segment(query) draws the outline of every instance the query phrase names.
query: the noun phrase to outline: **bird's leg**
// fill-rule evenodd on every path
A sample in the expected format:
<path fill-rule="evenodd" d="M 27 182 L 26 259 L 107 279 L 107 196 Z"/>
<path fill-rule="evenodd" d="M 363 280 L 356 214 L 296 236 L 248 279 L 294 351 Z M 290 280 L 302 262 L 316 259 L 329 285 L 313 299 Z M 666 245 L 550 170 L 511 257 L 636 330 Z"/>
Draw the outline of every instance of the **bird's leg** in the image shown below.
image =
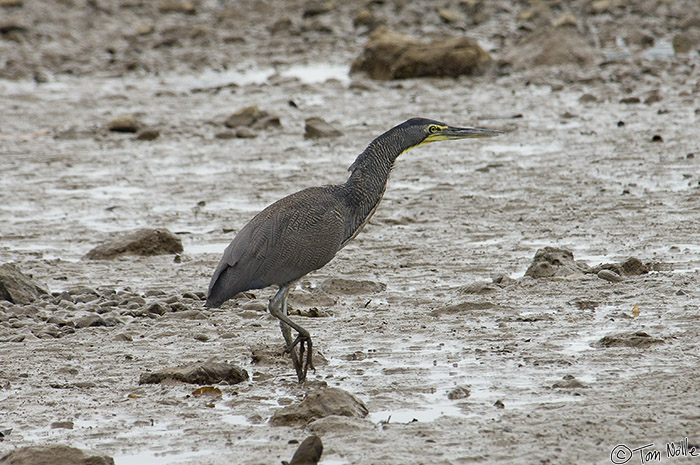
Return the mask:
<path fill-rule="evenodd" d="M 301 342 L 299 350 L 299 358 L 304 364 L 304 342 L 306 342 L 307 356 L 303 371 L 304 379 L 308 369 L 316 370 L 315 369 L 312 362 L 312 341 L 307 331 L 305 337 L 302 332 L 298 332 L 297 338 L 292 342 L 289 350 L 293 355 L 294 351 L 294 347 Z M 286 293 L 282 303 L 282 310 L 284 315 L 288 315 Z M 288 346 L 289 347 L 288 337 L 284 336 Z M 288 335 L 290 333 L 289 326 L 286 326 Z"/>
<path fill-rule="evenodd" d="M 280 320 L 280 327 L 297 374 L 299 382 L 305 381 L 307 371 L 311 363 L 311 340 L 309 332 L 290 319 L 287 314 L 287 307 L 286 298 L 290 290 L 289 284 L 281 286 L 276 294 L 271 300 L 268 308 L 271 314 Z M 294 341 L 291 340 L 291 332 L 290 327 L 297 331 L 298 335 Z M 294 349 L 295 345 L 301 341 L 300 349 L 298 358 Z M 303 360 L 304 348 L 305 342 L 308 350 L 306 361 Z M 300 358 L 302 359 L 300 364 Z"/>

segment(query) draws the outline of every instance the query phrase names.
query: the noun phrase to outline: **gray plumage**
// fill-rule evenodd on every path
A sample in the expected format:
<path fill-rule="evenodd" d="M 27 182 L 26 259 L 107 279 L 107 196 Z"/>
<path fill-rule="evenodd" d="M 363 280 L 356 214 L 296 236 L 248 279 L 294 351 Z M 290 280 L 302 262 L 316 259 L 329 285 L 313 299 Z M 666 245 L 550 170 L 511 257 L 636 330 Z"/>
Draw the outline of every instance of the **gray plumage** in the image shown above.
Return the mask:
<path fill-rule="evenodd" d="M 324 266 L 353 238 L 358 234 L 374 213 L 384 194 L 391 169 L 397 157 L 408 150 L 427 141 L 469 137 L 487 137 L 499 134 L 499 131 L 470 128 L 452 128 L 442 123 L 421 118 L 413 118 L 395 127 L 376 138 L 357 158 L 350 168 L 351 174 L 344 184 L 308 188 L 290 195 L 268 206 L 243 227 L 227 248 L 211 279 L 206 303 L 207 307 L 217 307 L 240 292 L 276 285 L 281 288 L 270 303 L 270 312 L 280 320 L 283 334 L 300 382 L 305 378 L 307 369 L 311 366 L 311 340 L 308 332 L 287 317 L 286 297 L 292 283 L 307 274 Z M 299 364 L 293 347 L 300 342 L 299 359 L 303 359 L 305 342 L 308 350 L 306 364 Z M 290 327 L 300 333 L 295 340 L 291 340 Z"/>

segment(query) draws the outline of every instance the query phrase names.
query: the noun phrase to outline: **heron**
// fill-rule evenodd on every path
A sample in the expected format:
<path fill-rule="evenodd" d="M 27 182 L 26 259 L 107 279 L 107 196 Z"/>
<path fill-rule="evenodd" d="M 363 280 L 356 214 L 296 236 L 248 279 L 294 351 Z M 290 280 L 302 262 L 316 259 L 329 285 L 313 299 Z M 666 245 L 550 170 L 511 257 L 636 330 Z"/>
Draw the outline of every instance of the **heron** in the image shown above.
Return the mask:
<path fill-rule="evenodd" d="M 304 382 L 309 368 L 313 369 L 312 356 L 312 340 L 309 332 L 288 316 L 287 296 L 297 281 L 307 274 L 324 266 L 363 229 L 375 212 L 386 190 L 389 176 L 397 158 L 409 150 L 431 142 L 456 139 L 494 137 L 504 132 L 497 130 L 469 127 L 453 127 L 438 121 L 424 118 L 412 118 L 388 130 L 373 140 L 348 169 L 350 175 L 346 183 L 306 188 L 281 199 L 265 208 L 244 225 L 225 250 L 221 259 L 212 276 L 207 293 L 206 306 L 215 309 L 241 292 L 277 285 L 279 289 L 269 302 L 268 309 L 270 314 L 278 319 L 288 352 L 300 383 Z M 292 338 L 292 328 L 297 334 Z"/>

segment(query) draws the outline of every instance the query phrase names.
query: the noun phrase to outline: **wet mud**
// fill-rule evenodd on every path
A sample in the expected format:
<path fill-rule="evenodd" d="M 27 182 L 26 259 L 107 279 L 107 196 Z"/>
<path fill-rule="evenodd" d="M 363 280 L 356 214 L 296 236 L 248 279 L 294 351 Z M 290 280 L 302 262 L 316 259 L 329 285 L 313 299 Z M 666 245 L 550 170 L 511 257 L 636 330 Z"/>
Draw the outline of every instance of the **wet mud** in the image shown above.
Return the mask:
<path fill-rule="evenodd" d="M 620 443 L 631 449 L 651 443 L 667 464 L 666 443 L 700 444 L 699 398 L 700 178 L 698 131 L 700 65 L 697 47 L 674 52 L 673 43 L 693 44 L 692 2 L 592 2 L 557 3 L 463 2 L 428 11 L 396 2 L 332 2 L 320 9 L 302 3 L 282 9 L 258 2 L 225 7 L 196 1 L 190 13 L 185 2 L 57 2 L 49 12 L 26 0 L 18 6 L 0 6 L 7 19 L 3 40 L 0 131 L 0 263 L 12 263 L 47 291 L 28 303 L 0 302 L 0 455 L 28 445 L 64 444 L 114 458 L 115 464 L 270 464 L 288 460 L 311 433 L 323 439 L 322 464 L 611 463 L 611 453 Z M 355 156 L 377 135 L 414 115 L 506 131 L 500 138 L 441 142 L 411 150 L 398 159 L 382 203 L 366 228 L 328 266 L 303 278 L 290 295 L 290 314 L 313 335 L 316 370 L 299 386 L 276 321 L 265 310 L 274 288 L 239 296 L 218 309 L 204 309 L 204 291 L 224 248 L 246 221 L 271 202 L 307 186 L 344 182 Z M 483 75 L 377 81 L 349 72 L 376 22 L 426 42 L 447 35 L 475 38 L 495 61 Z M 275 411 L 301 403 L 308 391 L 336 387 L 354 395 L 369 411 L 363 418 L 332 415 L 300 425 L 271 425 Z M 92 260 L 83 257 L 93 248 L 141 228 L 165 228 L 181 239 L 182 253 Z M 537 67 L 509 58 L 520 46 L 523 56 L 533 50 L 530 36 L 555 25 L 574 29 L 590 49 L 581 63 L 548 57 Z M 143 374 L 202 364 L 227 364 L 247 371 L 246 381 L 212 383 L 221 395 L 196 395 L 199 386 L 172 379 L 140 385 Z M 525 273 L 545 246 L 570 251 L 564 272 L 550 259 L 537 277 Z M 226 125 L 238 110 L 254 106 L 278 124 Z M 308 118 L 320 118 L 335 130 L 325 137 L 304 137 Z M 132 114 L 133 131 L 113 130 L 109 122 Z M 73 32 L 100 17 L 104 28 L 88 27 L 82 40 Z M 113 39 L 112 54 L 86 45 Z"/>

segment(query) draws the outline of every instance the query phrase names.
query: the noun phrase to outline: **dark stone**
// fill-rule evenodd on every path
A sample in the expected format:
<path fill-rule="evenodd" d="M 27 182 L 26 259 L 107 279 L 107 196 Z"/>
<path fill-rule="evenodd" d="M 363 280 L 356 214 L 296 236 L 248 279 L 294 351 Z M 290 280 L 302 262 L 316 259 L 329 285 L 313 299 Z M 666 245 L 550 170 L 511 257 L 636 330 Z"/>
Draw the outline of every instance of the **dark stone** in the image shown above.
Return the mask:
<path fill-rule="evenodd" d="M 316 465 L 319 461 L 323 451 L 323 447 L 321 439 L 318 436 L 314 435 L 308 437 L 300 444 L 292 458 L 291 462 L 282 461 L 283 465 Z"/>
<path fill-rule="evenodd" d="M 226 382 L 229 384 L 235 384 L 248 380 L 248 375 L 247 371 L 238 367 L 225 362 L 205 362 L 205 363 L 189 365 L 181 367 L 167 368 L 156 372 L 148 373 L 143 373 L 140 377 L 139 384 L 158 384 L 165 380 L 173 380 L 185 383 L 204 385 L 215 384 L 221 382 Z"/>
<path fill-rule="evenodd" d="M 114 465 L 114 460 L 110 457 L 105 456 L 89 455 L 79 449 L 63 445 L 43 445 L 39 446 L 30 446 L 17 449 L 6 454 L 0 458 L 0 464 L 5 465 Z"/>
<path fill-rule="evenodd" d="M 362 54 L 352 63 L 351 72 L 366 72 L 372 79 L 382 80 L 401 79 L 432 76 L 439 77 L 455 77 L 461 75 L 473 75 L 482 74 L 492 63 L 491 56 L 475 42 L 465 37 L 455 37 L 426 43 L 422 43 L 402 34 L 380 27 L 372 32 Z"/>
<path fill-rule="evenodd" d="M 25 305 L 30 303 L 48 293 L 47 291 L 36 283 L 28 276 L 24 274 L 13 264 L 4 264 L 0 266 L 0 300 L 5 300 L 16 304 Z"/>
<path fill-rule="evenodd" d="M 112 120 L 108 123 L 107 128 L 111 131 L 116 132 L 120 132 L 135 133 L 140 129 L 141 124 L 135 115 L 131 114 L 127 114 L 118 117 Z"/>
<path fill-rule="evenodd" d="M 278 410 L 271 416 L 270 423 L 275 426 L 304 426 L 312 420 L 332 415 L 360 418 L 366 417 L 369 412 L 364 403 L 348 392 L 337 388 L 326 387 L 314 391 L 308 392 L 304 400 L 299 403 L 288 406 Z"/>
<path fill-rule="evenodd" d="M 141 229 L 121 237 L 109 243 L 98 246 L 89 251 L 84 257 L 88 259 L 111 259 L 125 255 L 137 255 L 144 256 L 166 254 L 176 254 L 183 251 L 183 247 L 180 238 L 168 230 L 163 228 L 156 229 Z"/>

